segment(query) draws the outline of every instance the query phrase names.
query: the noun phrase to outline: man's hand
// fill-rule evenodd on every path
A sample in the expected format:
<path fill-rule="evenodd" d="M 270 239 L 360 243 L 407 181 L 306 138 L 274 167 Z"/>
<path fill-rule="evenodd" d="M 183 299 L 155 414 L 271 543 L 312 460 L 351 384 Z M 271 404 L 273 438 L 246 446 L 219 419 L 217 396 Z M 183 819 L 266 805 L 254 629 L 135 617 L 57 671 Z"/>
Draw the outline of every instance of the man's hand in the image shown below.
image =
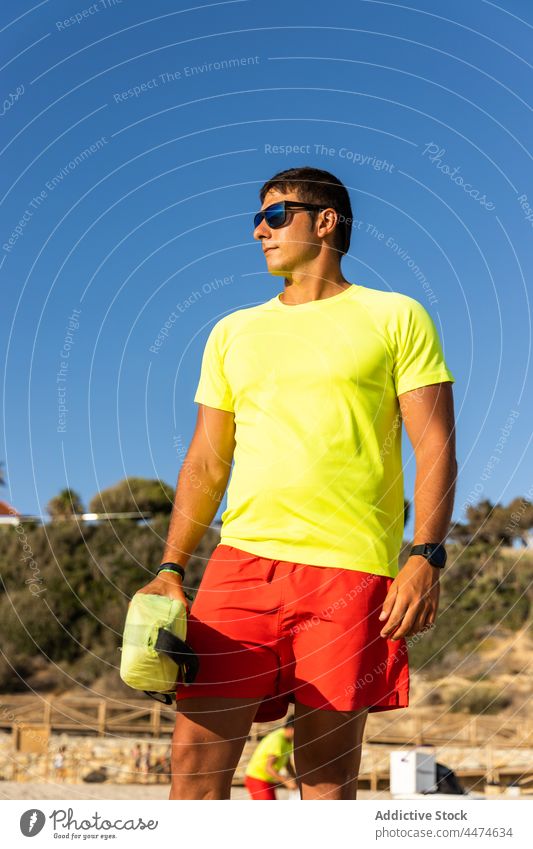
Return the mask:
<path fill-rule="evenodd" d="M 422 555 L 412 555 L 391 584 L 380 615 L 380 620 L 388 620 L 380 633 L 382 637 L 396 640 L 403 637 L 412 636 L 422 631 L 428 630 L 434 626 L 438 608 L 440 589 L 439 583 L 440 569 L 431 565 Z"/>
<path fill-rule="evenodd" d="M 279 787 L 284 786 L 290 790 L 294 790 L 298 788 L 297 782 L 295 781 L 294 777 L 290 776 L 286 777 L 277 771 L 274 766 L 276 759 L 277 759 L 275 755 L 269 755 L 265 767 L 266 772 L 273 778 L 275 779 Z"/>
<path fill-rule="evenodd" d="M 166 596 L 172 599 L 180 601 L 185 605 L 187 615 L 189 612 L 189 604 L 183 590 L 181 577 L 177 573 L 169 572 L 162 572 L 145 586 L 138 590 L 136 594 L 149 594 Z"/>

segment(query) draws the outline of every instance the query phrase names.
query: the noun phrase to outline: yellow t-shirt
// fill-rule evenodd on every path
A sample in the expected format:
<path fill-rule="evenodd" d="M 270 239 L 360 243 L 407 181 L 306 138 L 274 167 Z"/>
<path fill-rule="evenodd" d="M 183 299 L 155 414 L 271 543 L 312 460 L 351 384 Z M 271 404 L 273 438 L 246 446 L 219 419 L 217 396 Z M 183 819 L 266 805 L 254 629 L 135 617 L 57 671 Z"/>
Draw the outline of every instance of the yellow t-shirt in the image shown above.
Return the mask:
<path fill-rule="evenodd" d="M 235 413 L 236 443 L 226 508 L 222 515 L 221 542 L 262 557 L 327 567 L 337 567 L 396 577 L 404 527 L 404 499 L 401 451 L 401 413 L 397 396 L 425 385 L 455 380 L 446 365 L 434 321 L 418 301 L 401 293 L 385 292 L 353 284 L 332 297 L 297 305 L 284 304 L 277 296 L 257 306 L 238 310 L 217 321 L 207 338 L 195 402 Z"/>
<path fill-rule="evenodd" d="M 276 757 L 273 767 L 279 773 L 287 764 L 293 749 L 293 741 L 285 737 L 284 729 L 280 728 L 271 732 L 261 740 L 251 757 L 246 770 L 246 775 L 254 778 L 273 783 L 278 783 L 265 769 L 268 758 L 272 756 Z"/>

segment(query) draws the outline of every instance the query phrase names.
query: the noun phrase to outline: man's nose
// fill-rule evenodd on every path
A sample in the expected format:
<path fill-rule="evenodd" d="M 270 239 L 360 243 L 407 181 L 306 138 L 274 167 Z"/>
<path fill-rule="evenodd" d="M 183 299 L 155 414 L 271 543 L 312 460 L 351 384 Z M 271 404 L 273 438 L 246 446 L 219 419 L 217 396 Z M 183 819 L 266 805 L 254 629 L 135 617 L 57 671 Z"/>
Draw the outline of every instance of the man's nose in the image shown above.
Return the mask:
<path fill-rule="evenodd" d="M 254 238 L 258 240 L 269 237 L 271 232 L 269 227 L 264 218 L 254 230 Z"/>

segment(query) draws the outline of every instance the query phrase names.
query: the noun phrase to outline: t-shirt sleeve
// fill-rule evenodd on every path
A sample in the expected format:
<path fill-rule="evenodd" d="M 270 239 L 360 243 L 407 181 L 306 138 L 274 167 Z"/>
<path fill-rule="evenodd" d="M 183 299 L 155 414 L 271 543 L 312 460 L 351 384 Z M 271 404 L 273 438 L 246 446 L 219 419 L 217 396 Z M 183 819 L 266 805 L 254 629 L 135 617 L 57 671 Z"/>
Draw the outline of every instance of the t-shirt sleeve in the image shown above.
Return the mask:
<path fill-rule="evenodd" d="M 407 308 L 403 308 L 397 316 L 395 336 L 393 376 L 397 395 L 413 390 L 422 386 L 434 384 L 446 381 L 456 382 L 445 361 L 439 336 L 433 320 L 425 308 L 415 299 L 409 298 Z"/>
<path fill-rule="evenodd" d="M 234 412 L 234 407 L 231 389 L 224 372 L 224 359 L 222 347 L 222 327 L 220 321 L 212 329 L 209 335 L 203 352 L 200 376 L 195 395 L 193 400 L 197 403 L 231 412 Z"/>
<path fill-rule="evenodd" d="M 276 729 L 274 732 L 270 732 L 261 742 L 264 748 L 265 759 L 273 756 L 277 758 L 282 754 L 283 748 L 283 742 L 280 734 L 278 733 L 280 729 Z"/>
<path fill-rule="evenodd" d="M 281 734 L 277 734 L 272 739 L 268 752 L 268 757 L 274 756 L 276 759 L 276 764 L 279 769 L 283 768 L 288 760 L 290 755 L 290 750 L 287 751 L 288 747 L 284 738 Z"/>

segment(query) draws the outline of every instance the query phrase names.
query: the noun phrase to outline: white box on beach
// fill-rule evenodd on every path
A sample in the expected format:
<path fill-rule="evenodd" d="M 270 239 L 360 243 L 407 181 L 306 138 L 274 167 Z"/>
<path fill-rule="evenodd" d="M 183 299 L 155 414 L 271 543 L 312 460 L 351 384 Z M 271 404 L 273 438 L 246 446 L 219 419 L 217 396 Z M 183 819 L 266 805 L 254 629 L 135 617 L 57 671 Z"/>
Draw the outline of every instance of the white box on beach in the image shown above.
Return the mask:
<path fill-rule="evenodd" d="M 432 753 L 413 749 L 414 750 L 396 751 L 390 753 L 390 791 L 392 795 L 414 793 L 431 793 L 436 791 L 436 767 L 435 758 Z"/>

